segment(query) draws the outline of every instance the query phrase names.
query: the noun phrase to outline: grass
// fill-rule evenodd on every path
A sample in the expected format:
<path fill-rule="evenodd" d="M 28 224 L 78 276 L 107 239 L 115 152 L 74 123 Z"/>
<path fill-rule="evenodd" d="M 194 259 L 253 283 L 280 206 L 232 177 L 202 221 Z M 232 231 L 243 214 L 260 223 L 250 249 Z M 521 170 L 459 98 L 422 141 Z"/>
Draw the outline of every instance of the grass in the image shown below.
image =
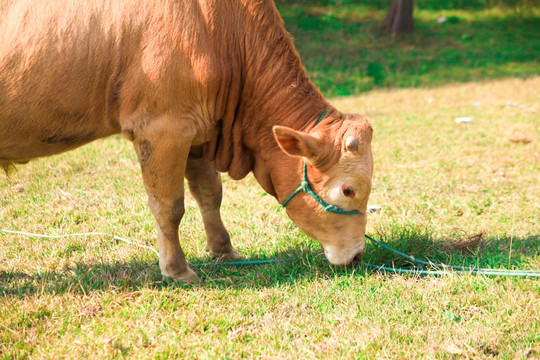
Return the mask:
<path fill-rule="evenodd" d="M 540 73 L 540 39 L 537 35 L 540 24 L 540 8 L 537 2 L 506 1 L 514 7 L 487 6 L 481 1 L 471 1 L 468 8 L 464 8 L 465 3 L 453 0 L 436 2 L 418 1 L 415 10 L 415 30 L 413 34 L 397 40 L 380 30 L 380 25 L 388 10 L 389 2 L 377 1 L 282 1 L 277 2 L 287 28 L 292 34 L 303 61 L 312 79 L 327 96 L 348 95 L 380 88 L 437 86 L 451 82 L 466 82 L 511 77 L 526 78 Z M 447 21 L 443 23 L 436 22 L 440 17 L 446 17 Z M 490 2 L 496 5 L 500 2 Z"/>
<path fill-rule="evenodd" d="M 264 193 L 251 176 L 240 182 L 225 177 L 222 212 L 236 248 L 250 259 L 287 259 L 291 261 L 262 266 L 197 268 L 203 283 L 192 285 L 162 281 L 154 253 L 105 237 L 42 239 L 0 233 L 0 359 L 85 358 L 169 359 L 174 358 L 223 359 L 251 358 L 366 359 L 529 359 L 540 358 L 540 281 L 536 280 L 462 275 L 432 277 L 380 274 L 360 265 L 337 269 L 323 261 L 321 248 L 297 229 L 272 197 Z M 331 100 L 340 110 L 358 112 L 370 118 L 375 129 L 374 150 L 375 164 L 374 187 L 370 203 L 382 206 L 381 212 L 370 216 L 367 232 L 418 258 L 454 264 L 510 269 L 540 269 L 540 126 L 539 8 L 531 1 L 505 1 L 517 7 L 504 8 L 495 0 L 428 0 L 417 2 L 415 34 L 396 41 L 378 30 L 388 5 L 377 0 L 280 1 L 279 7 L 310 75 L 327 96 L 356 94 Z M 50 234 L 96 231 L 113 234 L 155 247 L 155 225 L 148 209 L 134 150 L 122 137 L 110 137 L 65 154 L 29 162 L 8 178 L 0 173 L 0 228 Z M 208 262 L 201 219 L 193 199 L 186 194 L 186 211 L 181 228 L 182 244 L 190 263 Z M 411 264 L 369 243 L 364 261 L 376 264 L 409 268 Z M 474 116 L 472 123 L 455 124 L 455 117 Z M 443 15 L 451 20 L 439 25 L 435 20 Z"/>
<path fill-rule="evenodd" d="M 322 260 L 321 248 L 296 229 L 272 197 L 266 195 L 251 177 L 237 183 L 225 177 L 224 218 L 238 249 L 250 259 L 281 258 L 293 261 L 262 266 L 205 268 L 196 270 L 204 281 L 192 286 L 162 281 L 152 252 L 102 237 L 87 238 L 37 239 L 15 235 L 0 235 L 0 359 L 25 358 L 222 358 L 418 358 L 485 358 L 520 359 L 540 357 L 540 284 L 538 280 L 466 276 L 425 277 L 377 274 L 362 266 L 334 268 Z M 540 76 L 526 80 L 512 79 L 410 90 L 384 90 L 333 100 L 339 108 L 366 114 L 374 122 L 376 171 L 371 203 L 382 205 L 382 212 L 370 218 L 368 232 L 415 256 L 449 263 L 499 268 L 540 269 L 540 243 L 538 223 L 540 216 L 540 154 L 538 116 Z M 0 224 L 5 228 L 49 234 L 92 231 L 111 233 L 155 247 L 154 222 L 148 210 L 136 159 L 130 145 L 120 137 L 111 137 L 62 155 L 33 161 L 0 182 Z M 187 211 L 181 228 L 184 248 L 191 263 L 208 261 L 201 222 L 194 200 L 187 196 Z M 369 244 L 364 260 L 376 264 L 410 267 L 408 262 Z M 455 124 L 455 116 L 475 116 L 471 124 Z M 466 244 L 467 237 L 480 233 L 474 242 Z"/>

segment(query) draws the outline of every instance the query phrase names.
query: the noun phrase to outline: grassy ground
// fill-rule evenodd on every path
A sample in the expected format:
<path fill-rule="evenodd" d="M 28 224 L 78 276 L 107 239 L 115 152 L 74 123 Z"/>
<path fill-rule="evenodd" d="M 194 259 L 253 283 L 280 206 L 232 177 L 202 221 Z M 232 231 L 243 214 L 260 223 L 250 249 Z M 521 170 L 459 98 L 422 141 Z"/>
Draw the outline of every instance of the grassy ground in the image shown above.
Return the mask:
<path fill-rule="evenodd" d="M 463 82 L 510 77 L 526 77 L 540 73 L 540 3 L 536 1 L 466 1 L 446 0 L 432 1 L 424 0 L 415 2 L 415 32 L 397 41 L 380 30 L 380 25 L 387 12 L 390 1 L 370 0 L 323 0 L 303 1 L 280 0 L 278 4 L 287 28 L 292 34 L 305 66 L 314 81 L 327 96 L 348 95 L 383 87 L 417 87 L 436 86 L 450 82 Z M 515 7 L 490 6 L 505 3 Z M 443 17 L 447 19 L 443 24 L 436 21 Z"/>
<path fill-rule="evenodd" d="M 323 262 L 321 248 L 296 229 L 272 197 L 266 195 L 251 177 L 237 183 L 225 177 L 224 219 L 238 249 L 250 259 L 280 258 L 292 261 L 270 265 L 239 268 L 206 268 L 197 270 L 204 283 L 190 286 L 162 281 L 154 253 L 103 237 L 46 239 L 0 234 L 0 359 L 29 358 L 227 358 L 444 359 L 487 358 L 520 359 L 540 358 L 540 284 L 538 280 L 465 276 L 425 277 L 377 274 L 362 265 L 338 269 Z M 389 4 L 376 0 L 337 0 L 289 1 L 279 1 L 281 12 L 313 80 L 329 96 L 368 93 L 335 99 L 333 103 L 341 109 L 367 115 L 374 125 L 375 177 L 371 203 L 382 206 L 382 212 L 371 216 L 367 232 L 414 256 L 455 264 L 512 269 L 540 269 L 540 76 L 539 8 L 534 1 L 505 0 L 520 6 L 504 10 L 496 0 L 425 0 L 417 2 L 415 34 L 396 41 L 378 30 Z M 155 247 L 155 228 L 145 198 L 136 157 L 130 145 L 120 137 L 112 137 L 63 155 L 34 161 L 15 172 L 9 179 L 0 173 L 0 228 L 50 234 L 95 231 L 113 234 Z M 188 193 L 186 214 L 181 229 L 184 249 L 191 263 L 208 262 L 200 216 Z M 369 244 L 365 260 L 374 264 L 409 267 L 409 263 Z M 473 123 L 455 124 L 455 117 L 474 116 Z M 441 16 L 448 18 L 446 23 L 436 23 Z"/>
<path fill-rule="evenodd" d="M 306 358 L 365 359 L 486 358 L 519 359 L 540 358 L 540 284 L 539 280 L 465 276 L 421 277 L 372 273 L 362 265 L 337 269 L 322 261 L 321 248 L 294 227 L 272 197 L 266 195 L 251 177 L 237 183 L 225 177 L 224 218 L 238 249 L 250 259 L 283 258 L 293 261 L 270 265 L 239 268 L 208 268 L 196 270 L 205 282 L 191 286 L 161 281 L 154 253 L 103 237 L 52 240 L 0 234 L 0 359 L 29 358 L 239 358 Z M 512 79 L 408 90 L 382 90 L 333 100 L 340 109 L 364 113 L 373 121 L 376 172 L 371 203 L 382 206 L 382 211 L 370 218 L 368 232 L 417 257 L 460 264 L 500 268 L 540 269 L 540 126 L 540 76 L 526 80 Z M 154 222 L 148 210 L 135 156 L 129 144 L 120 137 L 111 137 L 62 155 L 30 162 L 8 178 L 0 177 L 0 227 L 49 234 L 96 231 L 119 235 L 155 247 Z M 187 197 L 187 212 L 181 229 L 184 248 L 191 263 L 207 261 L 201 220 L 192 198 Z M 369 244 L 365 259 L 371 263 L 410 267 L 408 263 Z M 455 124 L 454 117 L 474 116 L 473 123 Z"/>

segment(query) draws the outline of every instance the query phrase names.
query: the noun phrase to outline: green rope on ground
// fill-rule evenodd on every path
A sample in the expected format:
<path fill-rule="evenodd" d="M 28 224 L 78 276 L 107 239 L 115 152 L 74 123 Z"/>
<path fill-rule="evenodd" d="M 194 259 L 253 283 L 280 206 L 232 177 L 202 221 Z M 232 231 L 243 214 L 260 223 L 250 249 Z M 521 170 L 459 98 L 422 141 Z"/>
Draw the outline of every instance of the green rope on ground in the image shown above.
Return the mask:
<path fill-rule="evenodd" d="M 380 246 L 393 253 L 403 257 L 414 263 L 421 265 L 425 265 L 440 269 L 440 270 L 407 269 L 387 267 L 366 263 L 361 263 L 368 267 L 380 271 L 394 273 L 417 275 L 437 275 L 464 274 L 494 276 L 521 277 L 527 277 L 540 278 L 540 270 L 513 270 L 499 269 L 479 268 L 449 265 L 416 259 L 415 257 L 396 250 L 384 243 L 376 240 L 366 234 L 365 237 Z M 54 239 L 75 236 L 106 236 L 132 245 L 150 250 L 159 257 L 158 252 L 152 247 L 135 243 L 131 241 L 115 236 L 103 233 L 79 233 L 60 235 L 45 235 L 0 229 L 0 232 L 12 234 L 16 234 L 34 237 Z M 198 263 L 190 264 L 191 267 L 232 266 L 242 266 L 272 264 L 292 261 L 292 259 L 268 259 L 264 260 L 251 260 L 228 262 L 216 262 Z"/>
<path fill-rule="evenodd" d="M 430 266 L 442 270 L 407 269 L 388 267 L 362 262 L 365 266 L 376 270 L 385 272 L 415 275 L 439 275 L 462 274 L 498 276 L 519 277 L 531 277 L 540 278 L 540 271 L 534 270 L 515 270 L 497 269 L 479 268 L 459 266 L 449 265 L 416 259 L 415 257 L 396 250 L 384 243 L 376 240 L 366 234 L 365 237 L 373 242 L 377 245 L 382 247 L 417 264 Z M 270 259 L 266 260 L 237 261 L 233 262 L 214 262 L 194 264 L 189 265 L 193 267 L 203 267 L 224 265 L 231 266 L 258 265 L 283 262 L 289 262 L 293 259 Z"/>

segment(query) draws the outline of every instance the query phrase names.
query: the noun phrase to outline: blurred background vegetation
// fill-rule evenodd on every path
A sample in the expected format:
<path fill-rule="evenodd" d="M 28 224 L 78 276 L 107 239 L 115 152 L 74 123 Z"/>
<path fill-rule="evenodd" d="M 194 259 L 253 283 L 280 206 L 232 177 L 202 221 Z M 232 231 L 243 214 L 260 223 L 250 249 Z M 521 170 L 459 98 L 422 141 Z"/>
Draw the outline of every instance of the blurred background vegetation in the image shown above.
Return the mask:
<path fill-rule="evenodd" d="M 540 0 L 415 0 L 414 18 L 415 28 L 413 34 L 395 37 L 384 31 L 381 26 L 390 6 L 391 0 L 276 0 L 278 8 L 301 56 L 304 65 L 315 84 L 329 97 L 361 93 L 375 88 L 435 86 L 452 82 L 466 82 L 508 77 L 527 77 L 540 74 Z"/>

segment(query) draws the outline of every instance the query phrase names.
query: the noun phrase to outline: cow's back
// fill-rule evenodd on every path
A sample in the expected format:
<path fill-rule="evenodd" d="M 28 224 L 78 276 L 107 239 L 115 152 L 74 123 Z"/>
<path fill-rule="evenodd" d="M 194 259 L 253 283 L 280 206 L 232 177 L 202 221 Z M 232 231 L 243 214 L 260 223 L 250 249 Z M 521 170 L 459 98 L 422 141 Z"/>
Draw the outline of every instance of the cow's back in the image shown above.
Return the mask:
<path fill-rule="evenodd" d="M 91 8 L 90 3 L 81 2 L 77 6 L 65 6 L 76 2 L 40 1 L 10 1 L 10 6 L 3 8 L 0 29 L 0 161 L 25 161 L 35 157 L 53 154 L 78 146 L 94 139 L 117 131 L 106 106 L 112 104 L 104 95 L 113 86 L 115 67 L 113 40 L 107 32 L 108 24 L 104 22 L 103 10 Z"/>
<path fill-rule="evenodd" d="M 206 38 L 206 25 L 197 1 L 67 0 L 17 0 L 0 2 L 0 166 L 15 162 L 24 162 L 33 158 L 58 153 L 81 145 L 95 139 L 117 133 L 121 130 L 120 120 L 122 113 L 130 114 L 149 106 L 156 106 L 155 111 L 166 111 L 166 107 L 184 103 L 205 102 L 210 96 L 204 90 L 215 77 L 216 59 Z"/>

